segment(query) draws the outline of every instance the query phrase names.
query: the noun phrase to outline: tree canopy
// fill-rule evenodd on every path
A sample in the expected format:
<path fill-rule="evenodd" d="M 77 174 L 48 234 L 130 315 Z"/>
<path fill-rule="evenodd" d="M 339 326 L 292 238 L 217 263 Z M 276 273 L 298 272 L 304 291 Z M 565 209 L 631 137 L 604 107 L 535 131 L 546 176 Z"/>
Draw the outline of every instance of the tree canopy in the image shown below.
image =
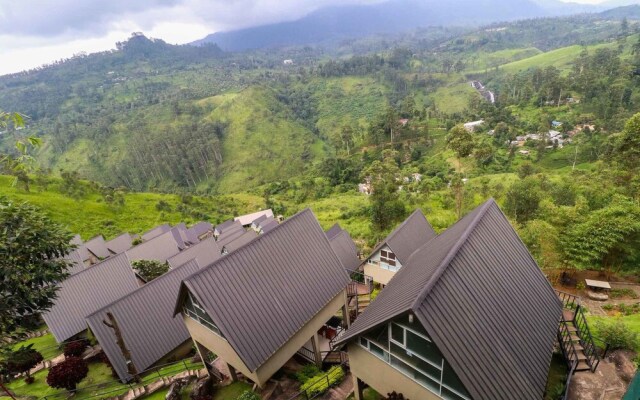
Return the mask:
<path fill-rule="evenodd" d="M 60 225 L 54 222 L 39 209 L 33 206 L 0 198 L 0 271 L 0 282 L 3 289 L 0 295 L 0 334 L 5 335 L 10 333 L 22 319 L 49 309 L 53 304 L 57 289 L 57 284 L 67 276 L 68 262 L 61 258 L 74 248 L 70 243 L 72 235 Z"/>

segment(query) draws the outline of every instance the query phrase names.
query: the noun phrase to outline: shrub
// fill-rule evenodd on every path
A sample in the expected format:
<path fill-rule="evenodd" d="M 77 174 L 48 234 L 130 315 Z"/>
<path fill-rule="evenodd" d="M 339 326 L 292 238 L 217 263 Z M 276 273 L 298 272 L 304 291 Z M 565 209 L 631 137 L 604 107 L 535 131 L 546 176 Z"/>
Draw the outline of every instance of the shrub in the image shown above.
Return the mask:
<path fill-rule="evenodd" d="M 76 357 L 68 357 L 61 363 L 55 366 L 50 369 L 46 379 L 48 385 L 54 388 L 63 388 L 69 390 L 75 390 L 78 383 L 87 376 L 89 370 L 88 367 L 88 363 L 83 359 Z"/>
<path fill-rule="evenodd" d="M 259 395 L 254 392 L 250 390 L 247 390 L 241 394 L 237 398 L 236 400 L 259 400 L 261 399 Z"/>
<path fill-rule="evenodd" d="M 26 374 L 25 382 L 29 383 L 33 383 L 33 379 L 28 372 L 44 359 L 40 352 L 32 348 L 33 344 L 26 346 L 22 346 L 17 350 L 8 352 L 3 358 L 2 362 L 0 364 L 3 370 L 12 375 L 16 375 L 22 373 Z"/>
<path fill-rule="evenodd" d="M 617 319 L 613 322 L 606 323 L 602 321 L 596 321 L 596 327 L 599 335 L 604 341 L 610 345 L 610 349 L 614 350 L 617 349 L 625 349 L 634 350 L 640 346 L 640 342 L 639 333 L 632 330 L 620 319 Z"/>
<path fill-rule="evenodd" d="M 306 383 L 309 379 L 315 376 L 321 375 L 322 373 L 321 369 L 314 364 L 306 364 L 300 371 L 295 374 L 296 380 L 302 384 Z"/>
<path fill-rule="evenodd" d="M 137 260 L 132 263 L 133 267 L 144 280 L 148 282 L 166 273 L 169 269 L 168 264 L 160 262 L 156 260 Z"/>
<path fill-rule="evenodd" d="M 308 397 L 312 397 L 322 393 L 326 391 L 329 387 L 334 385 L 339 382 L 344 378 L 344 372 L 341 366 L 338 365 L 331 368 L 327 373 L 322 375 L 318 375 L 309 379 L 306 383 L 301 386 L 301 391 L 304 391 Z"/>
<path fill-rule="evenodd" d="M 633 290 L 631 289 L 626 288 L 624 289 L 612 289 L 609 294 L 610 299 L 628 298 L 635 299 L 639 298 L 638 294 Z"/>
<path fill-rule="evenodd" d="M 65 345 L 63 351 L 65 357 L 77 357 L 81 356 L 84 351 L 87 347 L 87 342 L 83 340 L 71 342 Z"/>

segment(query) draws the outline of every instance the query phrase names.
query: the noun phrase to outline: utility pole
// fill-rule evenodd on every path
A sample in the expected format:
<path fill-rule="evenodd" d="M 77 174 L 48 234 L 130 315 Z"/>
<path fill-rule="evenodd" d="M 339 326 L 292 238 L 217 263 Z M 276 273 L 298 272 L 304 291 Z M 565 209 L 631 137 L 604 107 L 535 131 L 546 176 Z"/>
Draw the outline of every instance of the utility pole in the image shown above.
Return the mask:
<path fill-rule="evenodd" d="M 122 336 L 121 331 L 117 322 L 115 318 L 111 312 L 107 312 L 107 317 L 109 321 L 103 320 L 103 324 L 110 328 L 114 330 L 114 333 L 116 337 L 116 343 L 120 349 L 125 360 L 127 367 L 128 373 L 133 376 L 135 382 L 140 384 L 141 380 L 139 374 L 136 367 L 132 360 L 131 354 L 126 345 Z"/>

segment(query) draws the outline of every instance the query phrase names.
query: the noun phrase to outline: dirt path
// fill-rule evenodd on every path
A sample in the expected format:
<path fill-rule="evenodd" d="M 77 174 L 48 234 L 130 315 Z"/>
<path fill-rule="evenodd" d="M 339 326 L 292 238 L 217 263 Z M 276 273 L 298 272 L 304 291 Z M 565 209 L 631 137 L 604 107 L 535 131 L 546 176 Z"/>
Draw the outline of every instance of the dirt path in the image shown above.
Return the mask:
<path fill-rule="evenodd" d="M 635 366 L 632 360 L 634 353 L 627 351 L 615 351 L 602 360 L 595 373 L 587 371 L 576 373 L 571 382 L 570 389 L 569 400 L 617 400 L 621 399 L 635 374 Z"/>

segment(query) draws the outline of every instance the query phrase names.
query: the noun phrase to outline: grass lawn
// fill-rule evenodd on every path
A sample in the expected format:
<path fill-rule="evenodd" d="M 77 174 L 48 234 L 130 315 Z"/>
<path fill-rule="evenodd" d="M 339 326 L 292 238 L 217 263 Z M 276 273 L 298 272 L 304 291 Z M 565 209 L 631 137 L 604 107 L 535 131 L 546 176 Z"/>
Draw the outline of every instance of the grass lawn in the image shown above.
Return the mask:
<path fill-rule="evenodd" d="M 213 396 L 213 400 L 235 400 L 239 395 L 248 390 L 252 390 L 252 386 L 247 383 L 243 382 L 235 382 L 230 385 L 221 388 L 215 391 Z"/>
<path fill-rule="evenodd" d="M 89 364 L 89 374 L 78 386 L 78 391 L 75 396 L 87 396 L 102 393 L 109 393 L 109 397 L 124 393 L 130 386 L 119 382 L 112 374 L 111 370 L 106 364 L 97 362 Z M 66 391 L 52 388 L 47 385 L 46 380 L 48 369 L 34 374 L 35 382 L 29 385 L 26 384 L 23 379 L 15 380 L 7 385 L 9 389 L 13 391 L 20 397 L 35 398 L 40 398 L 45 396 L 58 395 L 56 398 L 61 398 L 66 397 Z M 182 362 L 159 369 L 160 376 L 172 376 L 185 370 L 185 366 Z M 185 362 L 188 369 L 197 369 L 202 368 L 202 363 Z M 148 383 L 155 380 L 154 373 L 148 373 L 142 380 Z"/>
<path fill-rule="evenodd" d="M 594 337 L 600 337 L 598 330 L 598 322 L 614 322 L 616 318 L 620 318 L 627 326 L 631 331 L 636 332 L 640 332 L 640 314 L 634 314 L 632 315 L 616 317 L 607 317 L 588 315 L 588 321 L 589 327 Z M 636 352 L 640 353 L 640 343 L 636 350 Z"/>
<path fill-rule="evenodd" d="M 22 346 L 27 346 L 32 344 L 34 349 L 40 352 L 44 358 L 46 360 L 54 358 L 63 352 L 59 347 L 54 337 L 51 333 L 45 335 L 40 337 L 28 339 L 14 344 L 13 349 L 16 350 Z"/>

